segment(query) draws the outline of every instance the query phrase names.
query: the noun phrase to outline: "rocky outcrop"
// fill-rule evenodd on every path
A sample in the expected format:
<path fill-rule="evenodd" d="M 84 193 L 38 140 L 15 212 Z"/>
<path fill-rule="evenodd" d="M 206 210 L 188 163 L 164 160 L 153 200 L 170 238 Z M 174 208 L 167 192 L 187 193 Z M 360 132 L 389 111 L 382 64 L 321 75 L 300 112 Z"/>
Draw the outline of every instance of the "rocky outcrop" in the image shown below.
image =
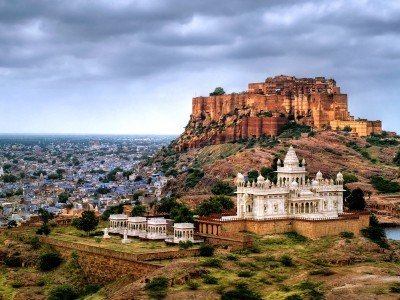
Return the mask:
<path fill-rule="evenodd" d="M 256 138 L 269 135 L 273 136 L 278 134 L 280 128 L 286 123 L 291 120 L 310 126 L 316 130 L 328 128 L 331 122 L 336 120 L 341 121 L 358 122 L 348 113 L 348 106 L 347 95 L 342 93 L 334 80 L 322 77 L 310 78 L 299 78 L 281 75 L 271 78 L 267 78 L 263 83 L 250 83 L 247 91 L 239 94 L 234 94 L 203 97 L 196 97 L 192 99 L 192 114 L 184 132 L 178 140 L 176 146 L 177 150 L 200 147 L 207 145 L 235 141 L 252 137 Z"/>

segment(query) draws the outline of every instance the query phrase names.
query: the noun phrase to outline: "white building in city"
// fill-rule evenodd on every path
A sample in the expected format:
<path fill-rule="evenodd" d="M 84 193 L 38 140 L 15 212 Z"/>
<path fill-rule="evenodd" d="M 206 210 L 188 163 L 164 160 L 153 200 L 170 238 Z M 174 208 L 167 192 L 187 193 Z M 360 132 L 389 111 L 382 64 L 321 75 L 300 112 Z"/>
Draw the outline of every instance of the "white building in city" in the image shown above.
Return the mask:
<path fill-rule="evenodd" d="M 322 173 L 318 172 L 314 180 L 306 179 L 307 172 L 305 166 L 305 159 L 300 162 L 292 145 L 287 153 L 282 166 L 282 162 L 278 159 L 277 176 L 277 184 L 274 183 L 260 175 L 256 182 L 245 181 L 245 177 L 240 173 L 237 174 L 237 217 L 244 218 L 265 219 L 290 217 L 291 218 L 306 218 L 310 219 L 327 218 L 336 218 L 339 214 L 343 213 L 343 175 L 339 172 L 336 177 L 336 180 L 330 179 L 324 179 Z"/>

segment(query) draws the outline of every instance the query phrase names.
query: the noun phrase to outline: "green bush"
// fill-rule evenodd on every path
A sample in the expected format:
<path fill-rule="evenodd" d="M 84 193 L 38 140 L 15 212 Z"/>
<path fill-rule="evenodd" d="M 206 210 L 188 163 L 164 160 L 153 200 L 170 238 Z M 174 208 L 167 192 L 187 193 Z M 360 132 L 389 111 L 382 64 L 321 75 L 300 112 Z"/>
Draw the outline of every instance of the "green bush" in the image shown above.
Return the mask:
<path fill-rule="evenodd" d="M 28 242 L 31 246 L 32 249 L 35 250 L 39 249 L 41 247 L 41 243 L 38 237 L 34 236 L 36 237 L 32 237 Z"/>
<path fill-rule="evenodd" d="M 167 294 L 168 287 L 169 285 L 169 281 L 166 277 L 162 276 L 157 276 L 159 277 L 155 277 L 145 285 L 145 289 L 147 290 L 150 297 L 148 298 L 153 299 L 163 299 Z"/>
<path fill-rule="evenodd" d="M 11 283 L 11 285 L 14 289 L 15 288 L 19 288 L 23 286 L 22 282 L 18 280 L 14 281 Z"/>
<path fill-rule="evenodd" d="M 50 234 L 51 230 L 49 226 L 47 224 L 43 224 L 41 227 L 36 230 L 36 234 L 41 235 L 46 235 L 46 236 Z"/>
<path fill-rule="evenodd" d="M 340 235 L 339 233 L 340 237 L 344 238 L 348 238 L 349 239 L 354 238 L 354 234 L 353 232 L 343 231 L 345 232 L 341 232 Z"/>
<path fill-rule="evenodd" d="M 194 188 L 200 181 L 204 176 L 204 172 L 203 172 L 198 169 L 195 169 L 187 176 L 186 181 L 185 183 L 186 187 L 190 188 Z"/>
<path fill-rule="evenodd" d="M 46 253 L 39 256 L 38 263 L 38 268 L 42 271 L 48 271 L 52 270 L 56 268 L 62 263 L 62 259 L 59 253 L 53 252 L 49 252 L 51 253 Z"/>
<path fill-rule="evenodd" d="M 241 270 L 243 271 L 239 271 L 237 275 L 238 275 L 238 277 L 248 278 L 253 276 L 255 274 L 250 271 L 246 270 Z"/>
<path fill-rule="evenodd" d="M 262 296 L 258 293 L 253 290 L 254 289 L 249 289 L 248 285 L 244 283 L 240 283 L 236 285 L 235 289 L 223 292 L 221 296 L 221 300 L 262 300 Z"/>
<path fill-rule="evenodd" d="M 350 183 L 357 182 L 359 181 L 358 177 L 357 177 L 353 174 L 348 173 L 344 173 L 343 176 L 344 185 L 345 184 Z"/>
<path fill-rule="evenodd" d="M 299 124 L 294 122 L 288 122 L 279 129 L 278 135 L 282 138 L 299 138 L 301 135 L 301 133 L 310 133 L 311 131 L 311 127 L 306 125 Z"/>
<path fill-rule="evenodd" d="M 383 193 L 395 193 L 400 191 L 400 185 L 399 183 L 390 181 L 380 176 L 373 176 L 370 181 L 374 188 Z"/>
<path fill-rule="evenodd" d="M 210 257 L 213 256 L 214 252 L 214 247 L 210 245 L 206 244 L 202 244 L 200 247 L 200 256 L 206 257 Z"/>
<path fill-rule="evenodd" d="M 73 300 L 78 298 L 78 294 L 76 292 L 73 287 L 67 284 L 63 284 L 51 290 L 47 299 L 50 300 Z"/>
<path fill-rule="evenodd" d="M 179 244 L 179 248 L 183 250 L 186 249 L 191 248 L 193 246 L 193 242 L 189 240 L 187 241 L 180 241 Z"/>
<path fill-rule="evenodd" d="M 290 295 L 285 298 L 285 300 L 301 300 L 303 299 L 300 295 L 296 294 L 292 294 L 294 295 Z"/>
<path fill-rule="evenodd" d="M 291 257 L 287 255 L 283 255 L 280 259 L 279 261 L 280 261 L 283 266 L 288 267 L 293 267 L 295 265 L 292 258 Z"/>
<path fill-rule="evenodd" d="M 320 269 L 314 270 L 309 272 L 310 275 L 320 275 L 329 276 L 335 274 L 335 272 L 328 268 L 322 268 Z"/>
<path fill-rule="evenodd" d="M 219 259 L 215 258 L 212 258 L 208 259 L 202 262 L 201 263 L 202 266 L 213 267 L 218 267 L 218 268 L 222 266 L 222 261 Z"/>
<path fill-rule="evenodd" d="M 390 288 L 390 292 L 395 293 L 400 293 L 400 283 L 397 282 L 393 284 L 392 285 Z"/>
<path fill-rule="evenodd" d="M 191 280 L 187 282 L 187 284 L 190 290 L 197 290 L 200 286 L 200 284 L 198 282 L 192 281 Z"/>
<path fill-rule="evenodd" d="M 5 257 L 3 261 L 6 266 L 11 267 L 21 267 L 22 265 L 22 261 L 20 257 L 16 255 L 11 255 L 13 256 L 9 256 Z"/>
<path fill-rule="evenodd" d="M 202 275 L 203 281 L 203 283 L 208 284 L 216 284 L 218 283 L 218 279 L 215 277 L 207 274 L 203 274 L 205 275 Z"/>
<path fill-rule="evenodd" d="M 87 296 L 95 293 L 99 291 L 101 287 L 95 284 L 89 284 L 85 286 L 84 286 L 81 293 L 81 296 Z"/>
<path fill-rule="evenodd" d="M 228 260 L 233 261 L 237 261 L 238 259 L 238 257 L 237 256 L 232 254 L 228 254 L 226 258 Z"/>

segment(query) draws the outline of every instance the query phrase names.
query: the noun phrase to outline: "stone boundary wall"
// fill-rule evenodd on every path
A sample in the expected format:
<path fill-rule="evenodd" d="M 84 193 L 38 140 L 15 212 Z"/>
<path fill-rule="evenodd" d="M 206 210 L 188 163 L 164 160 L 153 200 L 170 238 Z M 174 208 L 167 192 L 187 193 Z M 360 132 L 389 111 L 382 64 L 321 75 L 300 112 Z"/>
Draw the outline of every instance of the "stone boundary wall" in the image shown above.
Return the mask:
<path fill-rule="evenodd" d="M 75 243 L 65 242 L 51 238 L 46 237 L 42 237 L 40 241 L 51 245 L 65 258 L 69 258 L 74 250 L 78 257 L 78 262 L 89 282 L 100 284 L 105 284 L 123 276 L 130 275 L 135 279 L 137 279 L 153 272 L 158 269 L 162 268 L 164 266 L 138 261 L 137 256 L 133 254 L 104 249 Z"/>
<path fill-rule="evenodd" d="M 302 219 L 292 219 L 288 218 L 260 220 L 252 219 L 240 219 L 224 220 L 222 221 L 214 219 L 199 219 L 199 223 L 210 224 L 217 224 L 221 227 L 219 236 L 211 234 L 214 238 L 219 238 L 224 239 L 224 237 L 235 236 L 244 231 L 253 232 L 260 235 L 277 234 L 289 232 L 296 232 L 309 238 L 314 239 L 326 236 L 338 235 L 340 232 L 347 231 L 353 232 L 355 235 L 359 235 L 361 230 L 369 226 L 369 213 L 360 213 L 358 214 L 345 214 L 335 219 L 316 219 L 312 220 Z"/>
<path fill-rule="evenodd" d="M 239 239 L 235 239 L 224 236 L 219 236 L 207 235 L 203 234 L 202 236 L 210 245 L 217 246 L 227 246 L 229 247 L 231 251 L 239 250 L 247 247 L 251 247 L 253 245 L 253 241 L 251 236 L 249 235 L 242 234 L 242 237 Z"/>
<path fill-rule="evenodd" d="M 146 253 L 137 254 L 136 256 L 139 261 L 163 260 L 179 258 L 193 256 L 199 256 L 200 254 L 200 250 L 198 249 L 188 249 L 184 250 L 175 250 L 158 252 Z"/>

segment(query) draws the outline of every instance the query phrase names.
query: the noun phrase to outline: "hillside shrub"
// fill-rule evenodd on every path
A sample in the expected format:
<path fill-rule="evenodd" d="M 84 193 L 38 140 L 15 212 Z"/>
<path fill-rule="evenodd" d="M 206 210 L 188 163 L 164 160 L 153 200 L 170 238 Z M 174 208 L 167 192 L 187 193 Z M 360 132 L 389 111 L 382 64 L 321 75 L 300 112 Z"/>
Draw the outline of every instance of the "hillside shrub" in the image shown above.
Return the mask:
<path fill-rule="evenodd" d="M 38 268 L 42 271 L 48 271 L 52 270 L 56 268 L 62 263 L 62 259 L 59 253 L 54 252 L 50 252 L 40 255 L 38 261 Z"/>
<path fill-rule="evenodd" d="M 278 132 L 278 135 L 282 138 L 299 138 L 301 137 L 301 133 L 310 133 L 311 131 L 311 127 L 306 125 L 299 124 L 294 122 L 289 122 L 282 126 Z"/>
<path fill-rule="evenodd" d="M 309 272 L 310 275 L 317 275 L 330 276 L 334 274 L 335 274 L 335 272 L 328 268 L 323 268 L 315 270 Z"/>
<path fill-rule="evenodd" d="M 280 259 L 281 264 L 286 267 L 293 267 L 295 265 L 292 258 L 291 257 L 287 255 L 283 255 Z"/>
<path fill-rule="evenodd" d="M 22 261 L 20 257 L 16 255 L 13 255 L 5 257 L 3 261 L 6 266 L 11 267 L 21 267 L 22 265 Z"/>
<path fill-rule="evenodd" d="M 149 295 L 151 299 L 160 299 L 164 298 L 167 294 L 168 287 L 169 285 L 169 279 L 163 276 L 158 276 L 156 277 L 155 277 L 145 285 L 145 289 L 147 290 Z"/>
<path fill-rule="evenodd" d="M 202 244 L 199 249 L 200 251 L 200 256 L 206 257 L 210 257 L 213 256 L 214 252 L 214 250 L 215 250 L 213 246 L 206 244 Z"/>
<path fill-rule="evenodd" d="M 211 258 L 206 260 L 202 262 L 201 261 L 201 266 L 214 267 L 221 267 L 222 265 L 222 261 L 219 259 L 215 258 Z"/>
<path fill-rule="evenodd" d="M 78 294 L 76 292 L 73 287 L 67 284 L 63 284 L 51 290 L 47 299 L 50 300 L 73 300 L 78 298 Z"/>
<path fill-rule="evenodd" d="M 343 174 L 343 178 L 344 184 L 346 184 L 356 182 L 360 181 L 359 180 L 357 176 L 353 174 L 349 173 L 345 173 Z"/>
<path fill-rule="evenodd" d="M 353 232 L 345 231 L 343 233 L 342 231 L 339 235 L 343 238 L 347 238 L 350 239 L 354 238 L 354 234 Z"/>
<path fill-rule="evenodd" d="M 96 284 L 88 284 L 83 287 L 81 294 L 81 296 L 87 296 L 95 293 L 99 291 L 100 290 L 100 286 Z"/>
<path fill-rule="evenodd" d="M 250 289 L 246 283 L 240 283 L 235 286 L 235 289 L 226 291 L 222 293 L 221 298 L 221 300 L 244 300 L 242 299 L 251 300 L 261 300 L 262 296 L 258 293 L 252 289 Z"/>
<path fill-rule="evenodd" d="M 374 188 L 383 193 L 395 193 L 400 191 L 400 185 L 399 183 L 390 181 L 380 176 L 373 176 L 370 181 Z"/>
<path fill-rule="evenodd" d="M 390 288 L 390 292 L 395 293 L 400 293 L 400 283 L 398 282 L 394 283 L 393 283 Z"/>
<path fill-rule="evenodd" d="M 190 290 L 197 290 L 200 286 L 200 284 L 198 282 L 192 281 L 191 280 L 187 282 L 187 284 Z"/>
<path fill-rule="evenodd" d="M 202 276 L 203 280 L 203 283 L 208 284 L 216 284 L 218 283 L 218 279 L 215 277 L 211 275 L 207 274 L 203 274 Z"/>
<path fill-rule="evenodd" d="M 187 241 L 180 241 L 179 244 L 179 248 L 182 250 L 188 249 L 192 247 L 193 246 L 193 242 L 189 240 Z"/>
<path fill-rule="evenodd" d="M 246 270 L 241 270 L 243 271 L 239 271 L 237 275 L 238 275 L 238 277 L 248 278 L 253 276 L 255 274 L 250 271 Z"/>
<path fill-rule="evenodd" d="M 186 179 L 185 186 L 189 188 L 194 188 L 200 181 L 204 176 L 204 172 L 198 169 L 193 169 Z"/>

